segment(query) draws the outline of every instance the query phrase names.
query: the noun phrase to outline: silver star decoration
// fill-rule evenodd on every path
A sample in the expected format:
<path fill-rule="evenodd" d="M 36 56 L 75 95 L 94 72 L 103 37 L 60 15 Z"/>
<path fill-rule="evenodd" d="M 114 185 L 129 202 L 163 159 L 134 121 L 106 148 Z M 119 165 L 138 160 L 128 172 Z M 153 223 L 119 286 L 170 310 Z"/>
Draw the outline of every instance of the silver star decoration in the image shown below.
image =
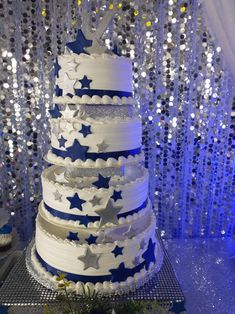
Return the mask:
<path fill-rule="evenodd" d="M 70 71 L 75 71 L 73 70 L 77 71 L 78 66 L 79 68 L 80 63 L 76 62 L 73 58 L 73 60 L 69 61 L 66 66 L 67 70 Z"/>
<path fill-rule="evenodd" d="M 98 152 L 105 152 L 109 145 L 105 143 L 104 139 L 101 143 L 96 145 L 98 149 Z"/>
<path fill-rule="evenodd" d="M 51 130 L 53 134 L 57 137 L 64 131 L 60 128 L 60 121 L 56 121 L 56 123 L 53 123 L 52 126 L 52 130 Z"/>
<path fill-rule="evenodd" d="M 127 231 L 128 232 L 126 232 L 123 234 L 129 238 L 132 238 L 137 235 L 138 232 L 136 228 L 135 230 L 132 225 L 130 225 Z"/>
<path fill-rule="evenodd" d="M 54 173 L 55 178 L 57 182 L 62 183 L 67 183 L 68 182 L 64 175 L 64 172 L 63 172 L 59 174 Z"/>
<path fill-rule="evenodd" d="M 140 264 L 140 257 L 138 256 L 136 256 L 133 261 L 133 265 L 136 266 Z"/>
<path fill-rule="evenodd" d="M 88 201 L 93 205 L 91 206 L 95 206 L 100 205 L 100 202 L 102 198 L 100 198 L 96 196 L 94 196 L 92 200 Z"/>
<path fill-rule="evenodd" d="M 68 133 L 70 133 L 75 130 L 74 129 L 73 123 L 67 122 L 64 128 L 66 129 Z"/>
<path fill-rule="evenodd" d="M 102 54 L 106 52 L 107 48 L 101 41 L 96 39 L 95 37 L 92 41 L 92 46 L 85 48 L 85 51 L 89 53 L 90 54 L 94 53 L 98 54 Z"/>
<path fill-rule="evenodd" d="M 91 267 L 95 269 L 99 269 L 99 266 L 100 268 L 98 261 L 99 263 L 99 259 L 101 256 L 101 254 L 95 254 L 91 252 L 90 248 L 87 248 L 85 254 L 85 255 L 78 257 L 78 260 L 82 261 L 84 263 L 84 267 L 83 270 L 85 270 Z"/>
<path fill-rule="evenodd" d="M 105 208 L 95 211 L 101 218 L 99 225 L 99 227 L 101 227 L 107 223 L 111 223 L 116 224 L 118 223 L 117 213 L 118 214 L 122 208 L 122 206 L 116 206 L 115 208 L 111 200 L 112 199 L 109 199 Z"/>
<path fill-rule="evenodd" d="M 85 49 L 89 54 L 96 53 L 100 54 L 106 51 L 107 47 L 105 45 L 100 39 L 111 22 L 114 14 L 115 14 L 114 9 L 113 12 L 107 11 L 105 13 L 97 28 L 95 32 L 92 32 L 91 27 L 90 29 L 89 17 L 88 13 L 84 13 L 82 17 L 82 23 L 84 26 L 83 31 L 87 39 L 91 39 L 92 41 L 92 46 L 90 47 L 85 48 Z"/>
<path fill-rule="evenodd" d="M 62 196 L 57 189 L 53 194 L 56 201 L 57 200 L 60 202 L 62 202 Z"/>
<path fill-rule="evenodd" d="M 140 244 L 140 249 L 143 250 L 146 244 L 144 239 L 143 238 Z"/>

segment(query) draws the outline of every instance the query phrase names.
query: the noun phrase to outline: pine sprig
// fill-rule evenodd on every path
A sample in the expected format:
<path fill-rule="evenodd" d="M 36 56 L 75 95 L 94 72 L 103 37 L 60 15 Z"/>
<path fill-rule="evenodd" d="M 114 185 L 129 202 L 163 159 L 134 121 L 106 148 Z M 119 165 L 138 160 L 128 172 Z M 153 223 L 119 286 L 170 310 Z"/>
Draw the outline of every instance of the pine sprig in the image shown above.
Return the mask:
<path fill-rule="evenodd" d="M 69 314 L 132 314 L 141 314 L 154 313 L 164 314 L 169 312 L 164 309 L 155 301 L 141 301 L 125 300 L 121 302 L 115 302 L 111 299 L 106 297 L 102 297 L 100 293 L 94 290 L 91 291 L 89 286 L 82 285 L 82 293 L 79 297 L 74 293 L 69 292 L 70 282 L 66 278 L 66 274 L 62 273 L 58 273 L 58 275 L 55 280 L 58 281 L 57 290 L 58 292 L 57 299 L 60 303 L 58 305 L 50 306 L 50 308 L 47 304 L 44 308 L 44 314 L 54 314 L 58 313 Z"/>

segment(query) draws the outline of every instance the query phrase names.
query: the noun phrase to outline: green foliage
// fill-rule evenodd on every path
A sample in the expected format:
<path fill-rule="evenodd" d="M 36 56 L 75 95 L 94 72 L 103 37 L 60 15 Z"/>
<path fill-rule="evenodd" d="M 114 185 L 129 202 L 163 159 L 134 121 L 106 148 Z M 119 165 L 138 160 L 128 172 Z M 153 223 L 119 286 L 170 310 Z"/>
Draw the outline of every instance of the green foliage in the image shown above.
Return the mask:
<path fill-rule="evenodd" d="M 77 297 L 75 293 L 69 293 L 68 289 L 70 285 L 70 282 L 66 280 L 66 274 L 59 273 L 55 281 L 58 281 L 57 290 L 58 291 L 57 300 L 59 301 L 58 305 L 48 306 L 47 304 L 44 308 L 44 314 L 55 314 L 59 313 L 64 314 L 140 314 L 155 313 L 163 314 L 168 313 L 159 306 L 157 302 L 143 301 L 123 300 L 119 302 L 115 302 L 110 298 L 106 298 L 101 296 L 99 292 L 96 291 L 82 285 L 82 292 L 81 296 Z"/>

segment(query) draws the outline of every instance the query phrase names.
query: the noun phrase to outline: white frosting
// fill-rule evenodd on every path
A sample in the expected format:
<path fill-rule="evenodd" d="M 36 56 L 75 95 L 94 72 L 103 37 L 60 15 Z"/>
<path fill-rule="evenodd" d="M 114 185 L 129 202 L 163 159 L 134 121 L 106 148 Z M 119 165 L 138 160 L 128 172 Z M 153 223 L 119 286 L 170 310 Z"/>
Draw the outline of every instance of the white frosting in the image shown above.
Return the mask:
<path fill-rule="evenodd" d="M 94 119 L 88 118 L 84 120 L 77 118 L 63 119 L 65 118 L 60 118 L 56 119 L 51 119 L 52 132 L 51 139 L 51 146 L 62 151 L 73 145 L 75 139 L 77 139 L 82 146 L 89 146 L 88 153 L 93 152 L 98 153 L 99 151 L 97 144 L 104 142 L 107 146 L 104 152 L 111 152 L 124 151 L 139 148 L 141 147 L 141 138 L 142 130 L 140 118 L 126 118 L 125 120 L 121 118 L 96 120 Z M 82 129 L 82 124 L 86 126 L 90 126 L 90 131 L 91 133 L 84 137 L 82 133 L 78 132 Z M 62 136 L 66 141 L 64 147 L 60 147 L 58 139 Z M 58 134 L 52 131 L 58 129 L 58 125 L 61 132 Z M 68 130 L 68 123 L 73 129 Z"/>
<path fill-rule="evenodd" d="M 123 57 L 117 57 L 116 55 L 102 54 L 90 54 L 92 55 L 82 54 L 78 55 L 74 53 L 69 53 L 58 56 L 58 62 L 61 68 L 58 73 L 58 77 L 56 79 L 56 84 L 64 91 L 62 96 L 66 96 L 67 93 L 74 94 L 75 97 L 74 89 L 83 89 L 80 81 L 86 75 L 89 80 L 92 80 L 88 89 L 97 90 L 132 92 L 132 68 L 130 59 Z"/>
<path fill-rule="evenodd" d="M 124 177 L 120 181 L 120 177 L 112 177 L 109 183 L 110 187 L 107 189 L 102 188 L 98 189 L 91 183 L 97 180 L 97 178 L 91 177 L 82 178 L 78 177 L 75 182 L 62 183 L 55 180 L 54 173 L 59 173 L 58 167 L 54 166 L 45 169 L 42 173 L 42 181 L 43 201 L 49 206 L 61 212 L 73 214 L 97 216 L 96 210 L 103 208 L 113 194 L 113 191 L 121 191 L 121 199 L 116 200 L 115 205 L 122 206 L 120 213 L 125 213 L 131 210 L 133 210 L 141 206 L 148 198 L 148 171 L 142 167 L 133 165 L 126 168 Z M 82 212 L 75 208 L 70 209 L 70 203 L 67 197 L 72 197 L 76 192 L 80 198 L 86 201 L 86 203 L 82 204 Z M 94 195 L 100 199 L 100 205 L 94 205 L 88 201 L 93 199 Z M 56 194 L 61 195 L 61 198 L 57 198 Z"/>
<path fill-rule="evenodd" d="M 129 105 L 133 104 L 133 100 L 134 101 L 132 97 L 124 97 L 126 96 L 121 97 L 115 96 L 111 97 L 106 95 L 107 96 L 101 96 L 103 97 L 97 95 L 93 96 L 84 95 L 82 96 L 75 96 L 71 97 L 67 96 L 58 96 L 60 97 L 54 96 L 53 98 L 53 102 L 59 104 L 88 104 L 113 105 Z"/>
<path fill-rule="evenodd" d="M 69 157 L 65 158 L 59 157 L 56 155 L 50 150 L 46 156 L 45 155 L 45 160 L 49 162 L 50 163 L 60 166 L 69 167 L 74 167 L 93 168 L 97 168 L 114 167 L 118 167 L 129 164 L 134 163 L 139 163 L 143 161 L 144 159 L 144 154 L 142 151 L 139 155 L 133 156 L 128 156 L 127 158 L 122 156 L 117 159 L 111 158 L 106 159 L 108 160 L 104 160 L 99 158 L 94 161 L 90 159 L 83 161 L 79 159 L 74 161 L 70 158 Z"/>

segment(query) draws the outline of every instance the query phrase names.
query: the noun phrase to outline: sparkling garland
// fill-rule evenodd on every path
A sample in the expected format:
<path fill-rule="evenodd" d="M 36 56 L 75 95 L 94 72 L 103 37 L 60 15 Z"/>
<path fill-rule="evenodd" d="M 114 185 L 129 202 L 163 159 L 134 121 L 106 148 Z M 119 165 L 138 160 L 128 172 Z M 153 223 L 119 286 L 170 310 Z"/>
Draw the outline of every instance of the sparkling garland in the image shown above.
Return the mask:
<path fill-rule="evenodd" d="M 1 94 L 0 140 L 1 176 L 0 184 L 3 205 L 11 212 L 13 221 L 24 239 L 30 238 L 34 228 L 34 219 L 38 203 L 41 199 L 40 180 L 41 171 L 45 165 L 43 158 L 49 146 L 49 134 L 48 111 L 51 106 L 54 81 L 52 67 L 55 56 L 63 50 L 66 42 L 73 39 L 77 28 L 81 25 L 83 12 L 89 12 L 91 26 L 95 29 L 106 10 L 117 10 L 113 24 L 104 35 L 105 44 L 111 49 L 115 43 L 121 53 L 133 60 L 133 83 L 136 101 L 135 105 L 143 119 L 143 141 L 146 157 L 146 164 L 150 172 L 150 196 L 154 202 L 158 225 L 163 236 L 230 236 L 235 215 L 232 206 L 235 181 L 234 170 L 234 123 L 231 117 L 235 105 L 232 96 L 229 76 L 221 59 L 221 48 L 214 44 L 202 20 L 201 9 L 197 0 L 187 1 L 149 1 L 109 1 L 103 0 L 77 1 L 53 0 L 25 1 L 3 1 L 0 5 L 0 63 L 2 67 L 0 72 Z"/>

